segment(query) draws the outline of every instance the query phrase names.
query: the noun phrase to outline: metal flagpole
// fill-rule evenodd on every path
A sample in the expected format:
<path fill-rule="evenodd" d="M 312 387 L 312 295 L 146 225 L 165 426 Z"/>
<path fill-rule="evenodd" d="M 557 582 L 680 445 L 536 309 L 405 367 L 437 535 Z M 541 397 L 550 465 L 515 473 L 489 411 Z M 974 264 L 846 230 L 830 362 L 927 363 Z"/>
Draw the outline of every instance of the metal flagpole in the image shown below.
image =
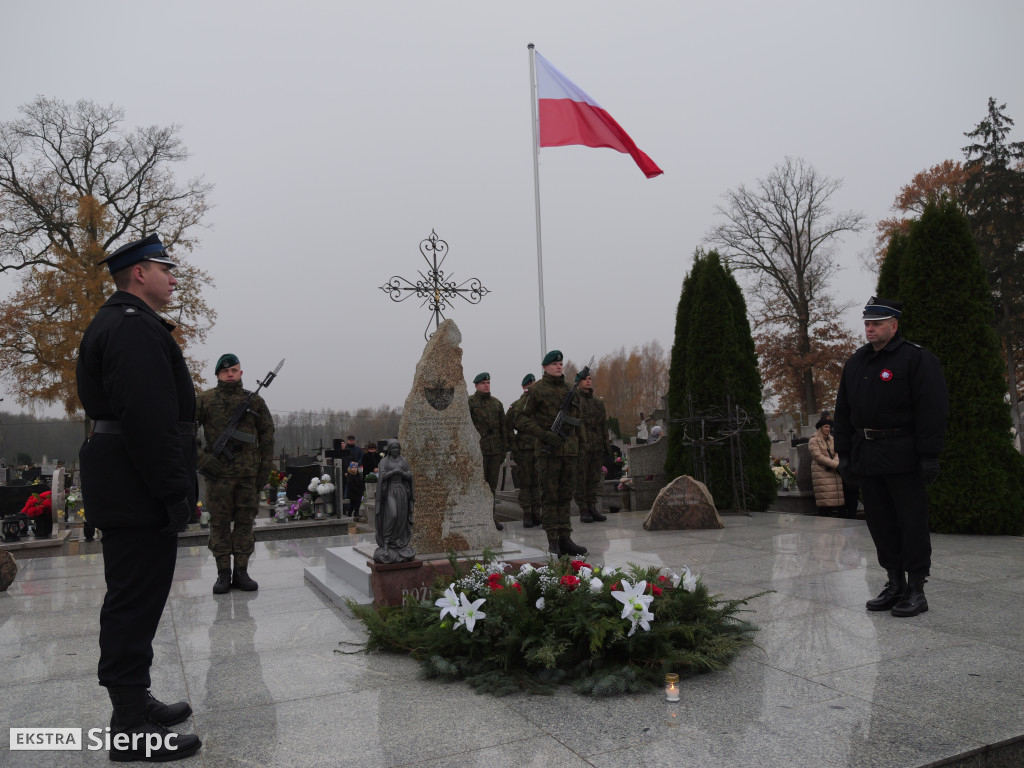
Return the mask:
<path fill-rule="evenodd" d="M 543 358 L 547 351 L 546 338 L 545 304 L 544 299 L 542 255 L 541 218 L 539 182 L 539 135 L 538 102 L 536 79 L 534 44 L 530 43 L 528 47 L 529 55 L 532 116 L 533 159 L 535 190 L 535 207 L 538 273 L 540 341 L 540 357 Z"/>

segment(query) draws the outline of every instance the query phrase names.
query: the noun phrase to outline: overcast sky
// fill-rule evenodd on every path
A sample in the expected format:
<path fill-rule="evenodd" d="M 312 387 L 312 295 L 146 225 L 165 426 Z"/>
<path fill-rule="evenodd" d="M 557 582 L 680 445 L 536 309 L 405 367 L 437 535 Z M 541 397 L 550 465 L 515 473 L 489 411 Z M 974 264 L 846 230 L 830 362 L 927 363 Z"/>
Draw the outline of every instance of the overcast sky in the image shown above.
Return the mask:
<path fill-rule="evenodd" d="M 726 191 L 765 176 L 788 155 L 803 158 L 824 175 L 844 179 L 833 207 L 864 212 L 870 229 L 844 239 L 837 253 L 844 268 L 832 286 L 836 301 L 863 303 L 875 284 L 858 259 L 871 248 L 874 222 L 887 215 L 896 193 L 916 172 L 946 159 L 962 159 L 963 135 L 985 116 L 988 96 L 995 96 L 1019 124 L 1010 139 L 1024 139 L 1024 4 L 1018 0 L 895 2 L 551 2 L 239 2 L 226 0 L 25 2 L 4 0 L 0 121 L 17 118 L 17 107 L 41 94 L 71 102 L 81 98 L 124 107 L 127 126 L 178 124 L 192 159 L 174 171 L 181 180 L 199 174 L 215 185 L 206 231 L 191 258 L 217 281 L 206 295 L 220 316 L 199 356 L 214 362 L 224 351 L 239 354 L 250 386 L 285 355 L 288 361 L 266 396 L 274 412 L 404 404 L 422 348 L 428 313 L 414 298 L 396 305 L 378 288 L 394 274 L 413 279 L 425 265 L 417 246 L 433 230 L 451 246 L 445 268 L 457 282 L 475 276 L 491 291 L 477 307 L 459 302 L 449 314 L 462 330 L 466 377 L 489 370 L 494 394 L 508 404 L 526 372 L 539 372 L 540 356 L 528 43 L 601 104 L 666 173 L 648 181 L 627 155 L 604 149 L 565 147 L 540 150 L 547 344 L 578 362 L 655 339 L 670 350 L 681 283 Z"/>

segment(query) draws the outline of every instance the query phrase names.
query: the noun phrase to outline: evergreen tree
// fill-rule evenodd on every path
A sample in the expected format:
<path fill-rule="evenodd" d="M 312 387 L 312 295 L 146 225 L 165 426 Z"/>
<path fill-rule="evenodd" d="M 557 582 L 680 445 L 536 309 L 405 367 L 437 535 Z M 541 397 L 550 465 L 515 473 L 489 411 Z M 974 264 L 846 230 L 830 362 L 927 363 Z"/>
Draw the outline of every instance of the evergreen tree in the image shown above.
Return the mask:
<path fill-rule="evenodd" d="M 880 267 L 877 288 L 877 296 L 893 300 L 900 295 L 900 282 L 899 278 L 900 266 L 908 241 L 908 235 L 901 231 L 895 230 L 891 234 L 885 254 L 885 258 Z"/>
<path fill-rule="evenodd" d="M 716 251 L 705 254 L 697 252 L 692 269 L 684 281 L 677 315 L 676 334 L 671 361 L 668 401 L 671 418 L 676 419 L 690 415 L 691 401 L 693 412 L 716 411 L 719 416 L 726 416 L 726 406 L 730 401 L 752 419 L 746 426 L 755 430 L 741 436 L 743 471 L 747 487 L 746 503 L 750 509 L 764 510 L 774 498 L 776 486 L 770 468 L 770 447 L 761 402 L 760 376 L 742 294 L 734 278 L 722 264 Z M 734 469 L 728 439 L 707 446 L 708 488 L 719 507 L 732 507 Z M 670 431 L 666 474 L 671 480 L 683 474 L 699 476 L 699 452 L 684 444 L 684 425 L 691 438 L 699 437 L 699 426 L 676 424 Z M 724 426 L 709 424 L 705 437 L 711 438 Z"/>
<path fill-rule="evenodd" d="M 1010 436 L 1010 420 L 1000 346 L 995 332 L 991 296 L 969 223 L 952 202 L 928 204 L 919 220 L 912 223 L 906 247 L 900 258 L 899 297 L 905 304 L 900 331 L 908 338 L 938 355 L 949 390 L 950 409 L 940 480 L 930 489 L 931 527 L 937 532 L 1020 535 L 1024 530 L 1024 458 L 1013 449 Z"/>

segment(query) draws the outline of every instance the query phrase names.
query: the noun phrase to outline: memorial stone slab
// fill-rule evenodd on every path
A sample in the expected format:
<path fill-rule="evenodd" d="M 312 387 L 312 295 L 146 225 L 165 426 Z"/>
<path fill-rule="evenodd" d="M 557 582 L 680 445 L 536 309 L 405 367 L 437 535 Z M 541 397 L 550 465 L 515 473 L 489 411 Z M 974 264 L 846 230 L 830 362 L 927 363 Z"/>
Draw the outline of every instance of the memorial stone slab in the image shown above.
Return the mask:
<path fill-rule="evenodd" d="M 402 454 L 410 463 L 415 485 L 415 517 L 411 544 L 417 555 L 443 554 L 450 550 L 465 552 L 499 547 L 502 540 L 493 523 L 493 496 L 483 476 L 483 463 L 478 434 L 470 417 L 467 389 L 462 363 L 461 332 L 451 319 L 444 321 L 430 339 L 416 368 L 412 389 L 405 402 L 399 434 Z"/>
<path fill-rule="evenodd" d="M 715 529 L 725 528 L 717 512 L 711 494 L 705 485 L 691 477 L 685 475 L 677 478 L 661 490 L 643 523 L 644 529 L 649 531 L 666 530 Z"/>

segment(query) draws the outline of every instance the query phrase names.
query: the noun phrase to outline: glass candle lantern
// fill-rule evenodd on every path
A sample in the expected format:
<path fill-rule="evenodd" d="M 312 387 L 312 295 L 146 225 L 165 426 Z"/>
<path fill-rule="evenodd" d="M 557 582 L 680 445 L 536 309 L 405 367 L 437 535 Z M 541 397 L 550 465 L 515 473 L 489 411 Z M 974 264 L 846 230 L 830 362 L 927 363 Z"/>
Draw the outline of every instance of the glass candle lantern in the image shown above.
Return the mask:
<path fill-rule="evenodd" d="M 678 674 L 672 673 L 666 674 L 665 685 L 665 692 L 667 701 L 672 702 L 678 702 L 680 699 L 680 691 L 679 678 Z"/>

